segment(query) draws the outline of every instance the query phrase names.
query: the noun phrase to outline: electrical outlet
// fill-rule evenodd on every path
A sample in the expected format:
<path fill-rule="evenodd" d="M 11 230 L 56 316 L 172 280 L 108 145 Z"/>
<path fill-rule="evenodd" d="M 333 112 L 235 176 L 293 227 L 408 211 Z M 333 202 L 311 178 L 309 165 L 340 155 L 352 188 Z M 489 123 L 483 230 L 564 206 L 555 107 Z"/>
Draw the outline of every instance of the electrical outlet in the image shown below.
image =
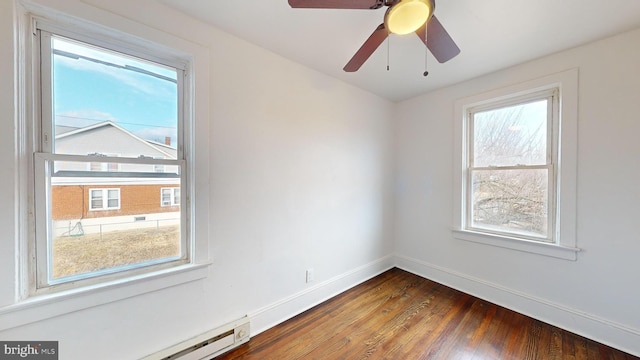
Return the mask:
<path fill-rule="evenodd" d="M 309 283 L 313 281 L 314 281 L 314 269 L 312 268 L 306 270 L 306 282 Z"/>

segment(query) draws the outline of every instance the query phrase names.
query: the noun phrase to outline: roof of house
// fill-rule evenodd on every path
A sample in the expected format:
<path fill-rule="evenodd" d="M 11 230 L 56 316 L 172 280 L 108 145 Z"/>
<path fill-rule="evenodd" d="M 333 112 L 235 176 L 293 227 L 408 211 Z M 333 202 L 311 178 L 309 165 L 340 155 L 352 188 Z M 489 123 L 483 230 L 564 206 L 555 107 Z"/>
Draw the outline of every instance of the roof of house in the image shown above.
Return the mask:
<path fill-rule="evenodd" d="M 169 159 L 175 159 L 177 155 L 176 148 L 155 141 L 143 139 L 124 128 L 111 121 L 106 121 L 80 128 L 76 128 L 68 126 L 56 126 L 56 141 L 60 142 L 74 138 L 74 145 L 79 142 L 78 138 L 83 137 L 92 142 L 91 146 L 92 152 L 107 153 L 119 153 L 126 152 L 128 148 L 136 148 L 136 157 L 140 155 L 151 156 L 162 156 Z M 68 153 L 78 152 L 84 154 L 82 147 L 75 146 L 70 150 L 64 150 Z M 100 131 L 99 142 L 94 138 L 90 138 L 89 134 L 93 134 L 96 131 Z M 149 151 L 141 150 L 140 144 L 144 150 L 145 146 Z M 103 131 L 110 129 L 115 131 Z M 100 149 L 102 146 L 104 150 Z"/>

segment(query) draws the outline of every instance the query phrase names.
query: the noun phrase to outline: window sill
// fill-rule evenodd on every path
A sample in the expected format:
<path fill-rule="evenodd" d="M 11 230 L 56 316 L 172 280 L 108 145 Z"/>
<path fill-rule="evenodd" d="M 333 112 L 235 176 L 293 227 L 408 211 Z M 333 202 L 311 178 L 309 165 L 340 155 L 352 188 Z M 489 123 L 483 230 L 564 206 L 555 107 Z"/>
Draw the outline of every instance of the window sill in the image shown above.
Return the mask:
<path fill-rule="evenodd" d="M 573 261 L 577 261 L 577 253 L 582 250 L 578 248 L 554 244 L 520 239 L 511 237 L 488 234 L 458 229 L 453 229 L 453 237 L 456 239 L 478 243 L 498 247 L 519 251 L 568 260 Z"/>
<path fill-rule="evenodd" d="M 110 282 L 70 290 L 52 294 L 34 296 L 12 305 L 0 308 L 0 332 L 9 329 L 76 311 L 109 303 L 174 286 L 201 279 L 207 277 L 210 262 L 201 264 L 190 264 Z"/>

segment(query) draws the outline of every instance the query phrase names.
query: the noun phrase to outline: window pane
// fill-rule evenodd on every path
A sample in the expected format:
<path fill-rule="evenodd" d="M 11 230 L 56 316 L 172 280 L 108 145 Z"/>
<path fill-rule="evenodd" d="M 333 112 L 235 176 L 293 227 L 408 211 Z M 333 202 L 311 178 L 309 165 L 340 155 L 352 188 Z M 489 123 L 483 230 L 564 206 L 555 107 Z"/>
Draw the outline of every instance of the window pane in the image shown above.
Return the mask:
<path fill-rule="evenodd" d="M 102 194 L 102 190 L 90 190 L 91 194 L 91 209 L 102 209 L 103 207 Z"/>
<path fill-rule="evenodd" d="M 171 205 L 171 189 L 162 189 L 162 205 L 167 206 Z"/>
<path fill-rule="evenodd" d="M 547 163 L 547 99 L 539 101 L 480 112 L 473 114 L 473 152 L 474 167 L 525 165 L 542 165 Z"/>
<path fill-rule="evenodd" d="M 176 158 L 178 91 L 176 70 L 165 66 L 58 36 L 53 36 L 52 45 L 53 99 L 53 128 L 55 136 L 53 152 L 60 154 L 89 154 L 127 157 Z M 91 164 L 91 171 L 117 171 L 117 164 L 110 163 L 99 166 Z"/>
<path fill-rule="evenodd" d="M 548 171 L 544 169 L 522 169 L 520 170 L 476 170 L 472 171 L 471 227 L 497 231 L 503 231 L 531 236 L 547 237 L 548 215 Z"/>
<path fill-rule="evenodd" d="M 179 205 L 180 203 L 180 190 L 181 189 L 177 188 L 175 189 L 174 190 L 174 205 Z"/>
<path fill-rule="evenodd" d="M 113 190 L 109 189 L 108 192 L 108 208 L 112 209 L 113 208 L 118 208 L 119 206 L 119 190 Z"/>
<path fill-rule="evenodd" d="M 103 202 L 102 198 L 95 198 L 97 199 L 92 199 L 91 204 L 91 209 L 102 209 L 103 207 Z"/>
<path fill-rule="evenodd" d="M 50 181 L 52 234 L 50 240 L 52 256 L 51 280 L 62 281 L 68 276 L 87 277 L 116 271 L 132 265 L 173 260 L 182 257 L 180 222 L 182 209 L 173 207 L 161 207 L 157 200 L 157 194 L 165 187 L 179 188 L 181 184 L 179 175 L 167 173 L 161 178 L 153 170 L 153 164 L 142 164 L 118 163 L 119 167 L 131 170 L 132 166 L 146 171 L 124 173 L 96 174 L 89 171 L 69 171 L 68 169 L 87 169 L 88 161 L 54 161 L 54 168 L 60 170 L 53 174 Z M 91 212 L 85 206 L 87 198 L 91 198 Z M 105 201 L 109 208 L 102 208 Z M 103 188 L 94 188 L 96 183 Z M 178 166 L 166 166 L 173 169 Z"/>

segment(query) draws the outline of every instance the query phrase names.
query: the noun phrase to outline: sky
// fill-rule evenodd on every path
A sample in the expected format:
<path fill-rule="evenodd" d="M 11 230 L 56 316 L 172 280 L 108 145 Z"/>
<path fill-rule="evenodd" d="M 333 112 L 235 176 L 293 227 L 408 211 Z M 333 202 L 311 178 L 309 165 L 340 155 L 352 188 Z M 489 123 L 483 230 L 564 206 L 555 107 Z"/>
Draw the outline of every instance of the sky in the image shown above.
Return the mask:
<path fill-rule="evenodd" d="M 56 37 L 53 41 L 54 54 L 53 58 L 54 116 L 56 125 L 83 127 L 109 120 L 144 139 L 164 143 L 166 135 L 171 137 L 171 146 L 176 147 L 177 129 L 177 98 L 176 71 L 168 67 L 115 53 L 108 52 L 72 41 Z"/>

